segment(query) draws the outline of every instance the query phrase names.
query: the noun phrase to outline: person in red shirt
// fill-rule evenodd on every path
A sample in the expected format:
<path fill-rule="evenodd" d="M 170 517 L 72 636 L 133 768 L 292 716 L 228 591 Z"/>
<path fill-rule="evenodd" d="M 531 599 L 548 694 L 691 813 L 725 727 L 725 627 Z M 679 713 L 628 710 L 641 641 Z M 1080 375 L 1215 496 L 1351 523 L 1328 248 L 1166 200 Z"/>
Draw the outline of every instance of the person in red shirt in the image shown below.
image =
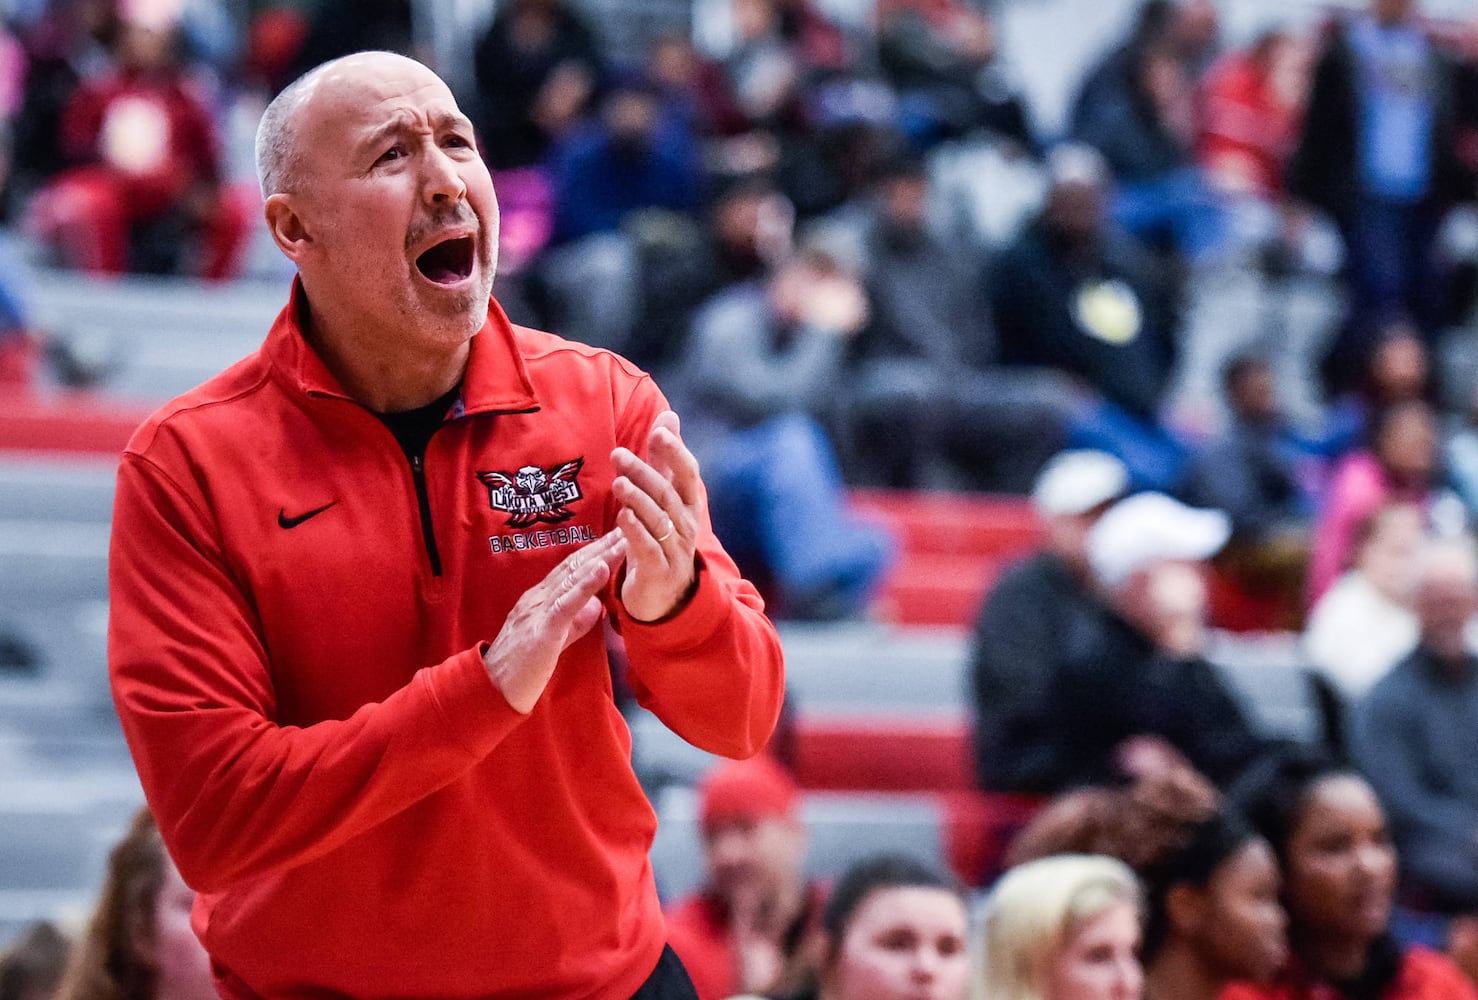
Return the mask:
<path fill-rule="evenodd" d="M 760 599 L 712 534 L 705 489 L 676 417 L 650 377 L 614 354 L 511 324 L 492 296 L 498 229 L 497 198 L 468 121 L 445 84 L 421 63 L 390 53 L 360 53 L 321 65 L 285 89 L 264 112 L 256 143 L 269 234 L 298 270 L 291 295 L 259 351 L 154 413 L 133 436 L 120 461 L 110 555 L 109 663 L 114 703 L 163 841 L 196 898 L 192 917 L 223 997 L 692 998 L 692 985 L 670 949 L 648 854 L 657 820 L 631 768 L 631 737 L 614 702 L 602 620 L 621 633 L 637 700 L 696 747 L 732 758 L 757 754 L 775 728 L 785 684 L 779 640 Z"/>
<path fill-rule="evenodd" d="M 1396 857 L 1381 804 L 1367 781 L 1349 767 L 1325 760 L 1311 751 L 1297 751 L 1267 759 L 1243 779 L 1231 795 L 1272 846 L 1283 868 L 1283 899 L 1287 913 L 1291 961 L 1272 985 L 1231 984 L 1220 1000 L 1478 1000 L 1473 982 L 1446 956 L 1422 946 L 1402 947 L 1391 934 L 1390 925 L 1396 885 Z"/>
<path fill-rule="evenodd" d="M 255 199 L 223 182 L 221 144 L 210 112 L 176 59 L 177 27 L 155 21 L 123 21 L 116 44 L 117 68 L 81 83 L 62 113 L 60 142 L 73 165 L 36 194 L 28 208 L 28 228 L 44 241 L 54 244 L 68 266 L 114 276 L 129 270 L 161 271 L 184 270 L 213 281 L 234 276 L 248 236 L 250 215 L 259 209 Z M 180 254 L 180 244 L 199 247 L 198 260 Z"/>
<path fill-rule="evenodd" d="M 1307 82 L 1307 51 L 1302 40 L 1282 30 L 1270 30 L 1261 35 L 1249 49 L 1225 56 L 1212 67 L 1202 87 L 1197 144 L 1199 160 L 1218 187 L 1228 192 L 1275 200 L 1283 194 L 1283 167 L 1297 140 Z"/>
<path fill-rule="evenodd" d="M 807 839 L 799 814 L 799 793 L 791 777 L 770 757 L 718 764 L 700 782 L 700 820 L 708 880 L 700 890 L 671 904 L 667 916 L 670 943 L 690 973 L 701 1000 L 719 1000 L 739 994 L 789 995 L 814 982 L 818 957 L 815 953 L 825 892 L 821 884 L 805 882 L 802 871 Z"/>

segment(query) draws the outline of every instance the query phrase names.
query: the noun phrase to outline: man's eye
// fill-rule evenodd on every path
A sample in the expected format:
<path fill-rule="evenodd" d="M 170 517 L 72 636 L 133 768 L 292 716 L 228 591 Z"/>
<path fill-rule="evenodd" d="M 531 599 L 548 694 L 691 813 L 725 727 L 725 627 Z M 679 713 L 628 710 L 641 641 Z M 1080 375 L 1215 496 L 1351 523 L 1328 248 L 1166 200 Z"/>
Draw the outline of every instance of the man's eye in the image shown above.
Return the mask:
<path fill-rule="evenodd" d="M 471 148 L 472 144 L 470 140 L 463 136 L 456 134 L 450 134 L 444 141 L 446 145 L 461 148 Z"/>
<path fill-rule="evenodd" d="M 404 155 L 404 151 L 401 146 L 397 145 L 391 147 L 382 153 L 377 160 L 377 162 L 387 162 L 399 159 Z"/>

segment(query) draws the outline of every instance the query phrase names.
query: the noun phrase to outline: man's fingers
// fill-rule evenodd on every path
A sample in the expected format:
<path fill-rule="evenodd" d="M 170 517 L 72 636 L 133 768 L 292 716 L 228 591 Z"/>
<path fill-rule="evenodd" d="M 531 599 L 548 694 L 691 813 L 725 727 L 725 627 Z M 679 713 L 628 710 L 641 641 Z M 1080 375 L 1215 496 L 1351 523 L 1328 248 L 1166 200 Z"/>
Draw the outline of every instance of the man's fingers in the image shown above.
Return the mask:
<path fill-rule="evenodd" d="M 545 599 L 556 612 L 562 614 L 571 613 L 583 603 L 585 598 L 594 595 L 609 579 L 611 572 L 625 554 L 627 542 L 619 532 L 610 532 L 569 555 L 552 569 L 542 583 L 547 591 Z"/>
<path fill-rule="evenodd" d="M 698 461 L 680 438 L 665 431 L 653 433 L 650 447 L 654 461 L 663 464 L 668 471 L 666 477 L 685 505 L 692 506 L 696 504 L 700 495 L 700 477 Z"/>
<path fill-rule="evenodd" d="M 655 536 L 662 533 L 662 516 L 666 515 L 678 521 L 687 505 L 673 483 L 651 466 L 626 449 L 618 448 L 612 454 L 619 474 L 613 485 L 618 498 L 626 506 L 634 510 Z"/>
<path fill-rule="evenodd" d="M 600 619 L 602 611 L 602 606 L 598 596 L 590 596 L 578 609 L 572 617 L 566 636 L 565 645 L 566 647 L 588 633 L 591 629 Z"/>
<path fill-rule="evenodd" d="M 700 481 L 698 461 L 682 440 L 678 414 L 669 410 L 658 415 L 649 436 L 648 447 L 652 462 L 672 484 L 685 505 L 692 506 L 698 501 Z"/>

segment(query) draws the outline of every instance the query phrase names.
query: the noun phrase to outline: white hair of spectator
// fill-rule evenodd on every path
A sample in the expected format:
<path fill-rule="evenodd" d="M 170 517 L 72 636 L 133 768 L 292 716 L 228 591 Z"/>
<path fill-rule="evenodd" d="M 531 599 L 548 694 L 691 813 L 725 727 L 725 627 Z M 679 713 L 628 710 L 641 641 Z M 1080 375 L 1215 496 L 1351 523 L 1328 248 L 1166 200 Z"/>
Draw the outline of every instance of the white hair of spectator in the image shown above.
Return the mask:
<path fill-rule="evenodd" d="M 1435 581 L 1449 581 L 1462 582 L 1478 586 L 1478 545 L 1470 534 L 1464 533 L 1459 535 L 1435 538 L 1428 541 L 1417 550 L 1412 568 L 1412 577 L 1418 588 Z"/>

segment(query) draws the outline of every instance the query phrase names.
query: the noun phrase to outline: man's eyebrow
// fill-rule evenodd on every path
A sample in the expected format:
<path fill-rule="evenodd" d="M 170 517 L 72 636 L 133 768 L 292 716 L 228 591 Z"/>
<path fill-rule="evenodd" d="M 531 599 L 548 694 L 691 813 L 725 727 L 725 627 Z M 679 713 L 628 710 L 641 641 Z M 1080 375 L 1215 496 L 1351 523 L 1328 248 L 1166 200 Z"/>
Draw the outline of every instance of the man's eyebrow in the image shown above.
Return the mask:
<path fill-rule="evenodd" d="M 418 130 L 417 117 L 411 113 L 402 111 L 396 114 L 389 120 L 372 131 L 358 144 L 358 148 L 366 151 L 376 148 L 393 136 Z M 471 121 L 464 115 L 453 111 L 442 111 L 431 115 L 431 127 L 435 130 L 450 128 L 472 129 Z"/>

